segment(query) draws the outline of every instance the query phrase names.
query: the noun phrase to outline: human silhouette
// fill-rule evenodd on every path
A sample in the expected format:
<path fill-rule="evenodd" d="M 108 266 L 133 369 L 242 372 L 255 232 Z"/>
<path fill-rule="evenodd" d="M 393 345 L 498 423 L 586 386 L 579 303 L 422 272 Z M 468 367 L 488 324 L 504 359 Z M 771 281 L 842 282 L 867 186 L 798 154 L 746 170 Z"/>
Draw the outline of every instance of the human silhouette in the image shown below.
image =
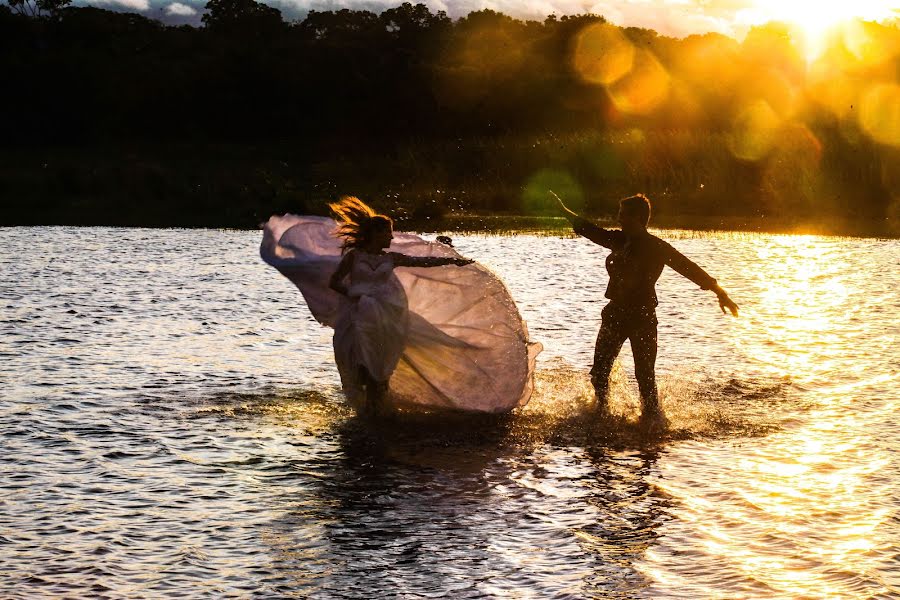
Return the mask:
<path fill-rule="evenodd" d="M 434 267 L 450 265 L 463 266 L 471 264 L 474 260 L 452 257 L 414 257 L 395 252 L 385 252 L 393 239 L 393 223 L 389 216 L 378 214 L 356 197 L 346 197 L 335 203 L 329 204 L 340 226 L 336 233 L 343 239 L 344 256 L 329 281 L 330 288 L 352 300 L 336 321 L 334 339 L 335 355 L 344 371 L 354 372 L 365 389 L 368 411 L 377 414 L 383 411 L 383 402 L 390 378 L 401 356 L 405 343 L 404 329 L 407 322 L 407 299 L 402 285 L 393 272 L 394 267 Z"/>
<path fill-rule="evenodd" d="M 626 339 L 630 340 L 642 405 L 641 421 L 653 428 L 665 428 L 667 420 L 660 405 L 655 378 L 655 364 L 657 353 L 656 283 L 666 265 L 704 289 L 714 291 L 724 315 L 728 309 L 736 318 L 739 308 L 709 274 L 666 242 L 647 231 L 651 210 L 650 199 L 640 194 L 620 200 L 618 219 L 621 229 L 604 229 L 571 211 L 557 195 L 551 192 L 576 233 L 611 250 L 605 263 L 610 279 L 604 296 L 610 300 L 602 312 L 602 320 L 596 343 L 591 378 L 600 411 L 608 414 L 609 377 L 614 363 Z"/>
<path fill-rule="evenodd" d="M 458 254 L 449 238 L 434 243 L 409 233 L 394 233 L 390 217 L 376 213 L 356 197 L 346 197 L 330 205 L 335 218 L 298 215 L 272 216 L 265 226 L 260 251 L 262 258 L 298 286 L 313 316 L 324 325 L 334 328 L 333 349 L 343 389 L 349 402 L 360 411 L 376 414 L 400 407 L 424 407 L 488 413 L 505 412 L 527 403 L 532 393 L 535 359 L 542 346 L 529 341 L 527 328 L 503 282 L 489 270 Z"/>

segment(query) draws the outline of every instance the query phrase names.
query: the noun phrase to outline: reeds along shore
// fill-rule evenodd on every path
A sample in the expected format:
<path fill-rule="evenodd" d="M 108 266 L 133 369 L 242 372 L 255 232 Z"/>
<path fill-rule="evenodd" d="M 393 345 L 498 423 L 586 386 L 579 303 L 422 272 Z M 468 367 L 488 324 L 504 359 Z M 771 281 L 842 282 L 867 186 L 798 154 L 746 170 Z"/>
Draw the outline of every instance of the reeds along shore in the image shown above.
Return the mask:
<path fill-rule="evenodd" d="M 7 156 L 0 168 L 3 225 L 48 224 L 254 228 L 270 214 L 286 212 L 324 214 L 325 202 L 348 193 L 359 195 L 397 216 L 402 225 L 418 229 L 460 228 L 464 229 L 555 228 L 551 221 L 515 220 L 508 217 L 547 217 L 555 214 L 545 192 L 552 188 L 588 215 L 613 218 L 619 199 L 639 189 L 654 200 L 654 224 L 681 228 L 797 232 L 889 236 L 900 234 L 895 206 L 871 198 L 872 189 L 857 185 L 860 175 L 870 174 L 874 188 L 881 188 L 876 167 L 858 163 L 881 162 L 873 147 L 853 165 L 838 161 L 810 169 L 803 154 L 784 153 L 773 168 L 734 160 L 726 151 L 727 135 L 678 131 L 551 135 L 527 140 L 510 136 L 451 143 L 410 143 L 380 154 L 351 154 L 343 156 L 311 156 L 291 146 L 230 145 L 145 147 L 121 151 L 58 149 L 42 151 L 38 157 Z M 501 220 L 460 218 L 473 215 L 497 215 Z"/>
<path fill-rule="evenodd" d="M 784 231 L 810 227 L 842 233 L 846 223 L 870 223 L 877 235 L 896 233 L 900 206 L 900 85 L 900 29 L 872 23 L 849 23 L 814 57 L 805 54 L 802 41 L 789 26 L 775 24 L 754 28 L 741 43 L 716 33 L 674 40 L 645 29 L 615 27 L 596 14 L 524 22 L 486 9 L 454 21 L 421 5 L 405 4 L 377 15 L 366 11 L 312 11 L 301 20 L 288 23 L 276 9 L 248 0 L 208 3 L 201 27 L 166 25 L 139 15 L 54 3 L 35 18 L 0 6 L 0 65 L 7 91 L 0 98 L 0 224 L 80 224 L 253 227 L 274 212 L 322 212 L 326 200 L 353 193 L 413 224 L 428 224 L 454 214 L 550 215 L 545 190 L 551 187 L 577 209 L 598 216 L 614 213 L 618 198 L 640 191 L 654 199 L 655 222 L 702 227 L 708 223 L 763 223 Z"/>

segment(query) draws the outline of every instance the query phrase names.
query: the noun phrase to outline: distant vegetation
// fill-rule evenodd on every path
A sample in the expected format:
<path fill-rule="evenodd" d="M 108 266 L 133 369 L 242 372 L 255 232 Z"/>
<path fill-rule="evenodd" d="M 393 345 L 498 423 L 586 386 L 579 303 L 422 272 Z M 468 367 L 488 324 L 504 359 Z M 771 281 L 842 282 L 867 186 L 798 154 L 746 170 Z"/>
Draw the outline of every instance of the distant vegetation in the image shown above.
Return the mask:
<path fill-rule="evenodd" d="M 323 212 L 324 201 L 352 193 L 413 222 L 433 222 L 451 213 L 546 215 L 545 188 L 550 187 L 590 214 L 611 213 L 619 197 L 641 191 L 650 195 L 661 218 L 770 221 L 781 225 L 862 219 L 892 228 L 900 210 L 900 29 L 872 23 L 853 23 L 832 37 L 823 55 L 810 59 L 790 27 L 776 23 L 753 29 L 742 43 L 716 33 L 673 40 L 646 29 L 614 27 L 598 15 L 550 16 L 543 22 L 523 22 L 486 9 L 455 21 L 422 5 L 405 4 L 378 14 L 365 11 L 311 11 L 303 21 L 284 23 L 278 10 L 251 0 L 209 0 L 201 28 L 167 26 L 136 14 L 66 6 L 67 0 L 12 0 L 0 9 L 0 111 L 0 224 L 53 223 L 253 227 L 273 212 Z"/>

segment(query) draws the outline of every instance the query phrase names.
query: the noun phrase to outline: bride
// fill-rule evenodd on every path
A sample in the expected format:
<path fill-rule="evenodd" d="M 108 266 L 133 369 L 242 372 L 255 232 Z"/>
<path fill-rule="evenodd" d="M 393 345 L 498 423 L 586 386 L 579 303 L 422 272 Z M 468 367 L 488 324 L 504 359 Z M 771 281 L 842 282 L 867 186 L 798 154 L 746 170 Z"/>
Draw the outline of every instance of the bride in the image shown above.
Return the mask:
<path fill-rule="evenodd" d="M 449 245 L 425 241 L 412 234 L 394 234 L 391 218 L 377 213 L 357 198 L 347 197 L 329 205 L 337 219 L 295 215 L 273 216 L 265 226 L 260 256 L 298 286 L 316 320 L 334 328 L 334 354 L 346 397 L 359 410 L 377 412 L 390 407 L 420 406 L 482 412 L 504 412 L 528 402 L 532 391 L 534 363 L 541 344 L 529 343 L 525 325 L 503 283 L 487 269 L 458 255 Z M 452 269 L 434 268 L 453 265 Z"/>

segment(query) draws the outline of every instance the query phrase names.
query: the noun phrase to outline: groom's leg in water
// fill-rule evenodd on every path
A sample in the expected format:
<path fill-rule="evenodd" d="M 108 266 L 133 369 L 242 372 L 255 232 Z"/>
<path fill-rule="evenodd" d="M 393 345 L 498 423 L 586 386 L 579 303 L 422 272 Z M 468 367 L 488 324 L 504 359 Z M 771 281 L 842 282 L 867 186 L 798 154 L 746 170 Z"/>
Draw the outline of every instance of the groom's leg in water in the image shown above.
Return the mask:
<path fill-rule="evenodd" d="M 655 378 L 655 363 L 658 347 L 657 321 L 655 312 L 641 316 L 629 334 L 635 366 L 635 375 L 638 383 L 642 405 L 642 417 L 647 418 L 661 415 L 662 411 L 659 403 L 658 394 Z"/>
<path fill-rule="evenodd" d="M 609 379 L 615 360 L 628 336 L 624 324 L 608 310 L 604 308 L 601 325 L 596 341 L 593 366 L 590 372 L 591 376 L 591 381 L 595 391 L 599 409 L 603 411 L 608 410 L 609 392 Z"/>

